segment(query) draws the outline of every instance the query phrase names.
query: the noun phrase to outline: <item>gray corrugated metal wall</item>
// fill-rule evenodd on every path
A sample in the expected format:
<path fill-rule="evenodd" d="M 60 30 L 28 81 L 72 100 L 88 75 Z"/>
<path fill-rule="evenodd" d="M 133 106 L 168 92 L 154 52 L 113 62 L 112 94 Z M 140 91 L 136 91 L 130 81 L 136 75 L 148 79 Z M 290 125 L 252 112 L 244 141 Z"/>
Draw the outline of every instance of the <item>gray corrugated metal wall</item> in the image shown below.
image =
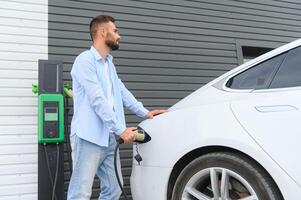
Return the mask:
<path fill-rule="evenodd" d="M 91 45 L 88 30 L 88 25 L 92 17 L 101 14 L 108 14 L 115 17 L 122 37 L 121 49 L 113 53 L 115 64 L 120 77 L 137 98 L 143 102 L 147 108 L 167 108 L 175 103 L 180 99 L 211 80 L 236 66 L 241 55 L 240 46 L 243 45 L 263 47 L 275 47 L 300 37 L 301 29 L 301 2 L 297 0 L 200 0 L 187 1 L 183 0 L 148 0 L 135 1 L 131 0 L 78 0 L 49 0 L 49 59 L 62 60 L 65 64 L 65 81 L 70 83 L 70 69 L 75 57 Z M 129 194 L 129 177 L 131 170 L 131 145 L 124 145 L 121 152 L 123 169 L 125 177 L 125 187 Z M 127 112 L 127 123 L 131 126 L 135 125 L 141 120 Z M 66 161 L 66 188 L 69 180 L 68 165 Z M 97 180 L 93 192 L 93 199 L 98 195 Z"/>

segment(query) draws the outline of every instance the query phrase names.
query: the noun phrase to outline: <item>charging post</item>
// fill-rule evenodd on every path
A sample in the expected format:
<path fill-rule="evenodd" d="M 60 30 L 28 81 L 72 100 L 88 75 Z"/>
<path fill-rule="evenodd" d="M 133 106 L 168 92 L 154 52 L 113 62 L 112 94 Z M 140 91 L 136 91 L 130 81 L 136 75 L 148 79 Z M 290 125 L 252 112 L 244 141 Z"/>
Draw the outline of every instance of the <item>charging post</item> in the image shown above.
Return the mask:
<path fill-rule="evenodd" d="M 63 79 L 63 66 L 61 62 L 45 60 L 39 60 L 38 79 L 39 85 L 33 87 L 33 92 L 38 94 L 38 169 L 38 200 L 64 200 L 64 123 L 64 98 L 63 94 L 64 90 Z"/>

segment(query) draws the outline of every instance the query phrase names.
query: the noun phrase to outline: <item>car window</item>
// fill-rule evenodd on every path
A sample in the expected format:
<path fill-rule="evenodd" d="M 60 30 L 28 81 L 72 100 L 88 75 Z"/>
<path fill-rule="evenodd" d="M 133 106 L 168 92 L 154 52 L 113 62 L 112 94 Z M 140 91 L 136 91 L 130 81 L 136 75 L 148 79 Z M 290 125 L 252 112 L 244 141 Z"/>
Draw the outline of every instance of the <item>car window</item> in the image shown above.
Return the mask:
<path fill-rule="evenodd" d="M 280 67 L 278 72 L 276 74 L 270 86 L 270 88 L 277 88 L 292 87 L 301 86 L 301 47 L 298 47 L 298 48 L 291 50 L 286 57 Z"/>
<path fill-rule="evenodd" d="M 234 89 L 262 89 L 267 88 L 270 84 L 272 79 L 280 65 L 286 54 L 285 53 L 274 57 L 259 64 L 258 64 L 251 68 L 231 78 L 226 84 L 227 87 Z"/>

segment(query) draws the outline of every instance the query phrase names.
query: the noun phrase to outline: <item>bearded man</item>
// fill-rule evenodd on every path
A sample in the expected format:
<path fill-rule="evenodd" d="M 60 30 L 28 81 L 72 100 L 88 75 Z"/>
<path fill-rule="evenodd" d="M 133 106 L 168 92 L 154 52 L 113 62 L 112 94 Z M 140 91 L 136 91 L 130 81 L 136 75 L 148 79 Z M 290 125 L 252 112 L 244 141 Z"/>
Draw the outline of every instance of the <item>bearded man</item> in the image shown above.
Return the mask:
<path fill-rule="evenodd" d="M 74 113 L 71 124 L 71 131 L 70 138 L 72 150 L 73 172 L 70 181 L 67 197 L 68 200 L 90 200 L 93 182 L 95 174 L 99 177 L 101 183 L 99 200 L 118 200 L 121 193 L 114 170 L 114 150 L 117 143 L 115 137 L 116 135 L 122 138 L 125 144 L 134 141 L 135 137 L 135 127 L 126 127 L 123 106 L 142 118 L 150 118 L 161 113 L 165 112 L 165 110 L 158 110 L 148 111 L 127 89 L 118 76 L 113 62 L 113 58 L 110 52 L 119 48 L 120 36 L 116 27 L 114 18 L 106 15 L 101 15 L 93 18 L 90 23 L 90 35 L 93 43 L 90 49 L 83 52 L 76 57 L 71 71 L 74 99 Z M 121 173 L 120 164 L 120 160 L 118 159 L 119 172 Z"/>

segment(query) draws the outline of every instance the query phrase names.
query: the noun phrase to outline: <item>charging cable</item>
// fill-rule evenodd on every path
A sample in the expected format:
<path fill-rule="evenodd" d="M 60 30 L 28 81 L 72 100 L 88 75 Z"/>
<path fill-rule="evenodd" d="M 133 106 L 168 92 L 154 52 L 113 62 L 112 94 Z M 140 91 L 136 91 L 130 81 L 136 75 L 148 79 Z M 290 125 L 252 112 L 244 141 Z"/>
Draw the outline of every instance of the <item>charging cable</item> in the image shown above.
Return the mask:
<path fill-rule="evenodd" d="M 46 143 L 44 143 L 44 150 L 46 161 L 46 166 L 47 164 L 49 178 L 51 182 L 52 188 L 52 200 L 58 200 L 56 196 L 56 192 L 55 194 L 58 177 L 59 165 L 59 158 L 60 154 L 59 149 L 59 145 L 60 144 L 56 143 L 57 150 L 56 155 L 56 166 L 55 177 L 53 181 L 51 170 L 50 167 L 48 154 L 47 150 Z"/>
<path fill-rule="evenodd" d="M 126 200 L 128 200 L 128 199 L 125 192 L 120 179 L 117 166 L 117 152 L 119 148 L 120 144 L 124 143 L 124 140 L 121 138 L 119 138 L 115 141 L 117 141 L 117 144 L 115 148 L 114 155 L 114 164 L 115 174 L 117 178 L 118 183 L 122 192 L 122 194 Z M 133 142 L 140 143 L 145 143 L 151 140 L 151 137 L 146 133 L 139 127 L 138 127 L 135 134 L 135 141 Z M 141 160 L 142 162 L 142 158 L 139 154 L 137 149 L 137 154 L 135 157 L 136 161 L 140 164 Z"/>
<path fill-rule="evenodd" d="M 125 200 L 128 200 L 127 196 L 122 185 L 119 175 L 117 165 L 117 152 L 119 148 L 119 145 L 123 143 L 123 141 L 120 137 L 117 141 L 117 144 L 115 148 L 114 155 L 114 163 L 115 175 L 116 175 L 119 186 L 122 192 L 123 197 L 124 195 Z"/>

